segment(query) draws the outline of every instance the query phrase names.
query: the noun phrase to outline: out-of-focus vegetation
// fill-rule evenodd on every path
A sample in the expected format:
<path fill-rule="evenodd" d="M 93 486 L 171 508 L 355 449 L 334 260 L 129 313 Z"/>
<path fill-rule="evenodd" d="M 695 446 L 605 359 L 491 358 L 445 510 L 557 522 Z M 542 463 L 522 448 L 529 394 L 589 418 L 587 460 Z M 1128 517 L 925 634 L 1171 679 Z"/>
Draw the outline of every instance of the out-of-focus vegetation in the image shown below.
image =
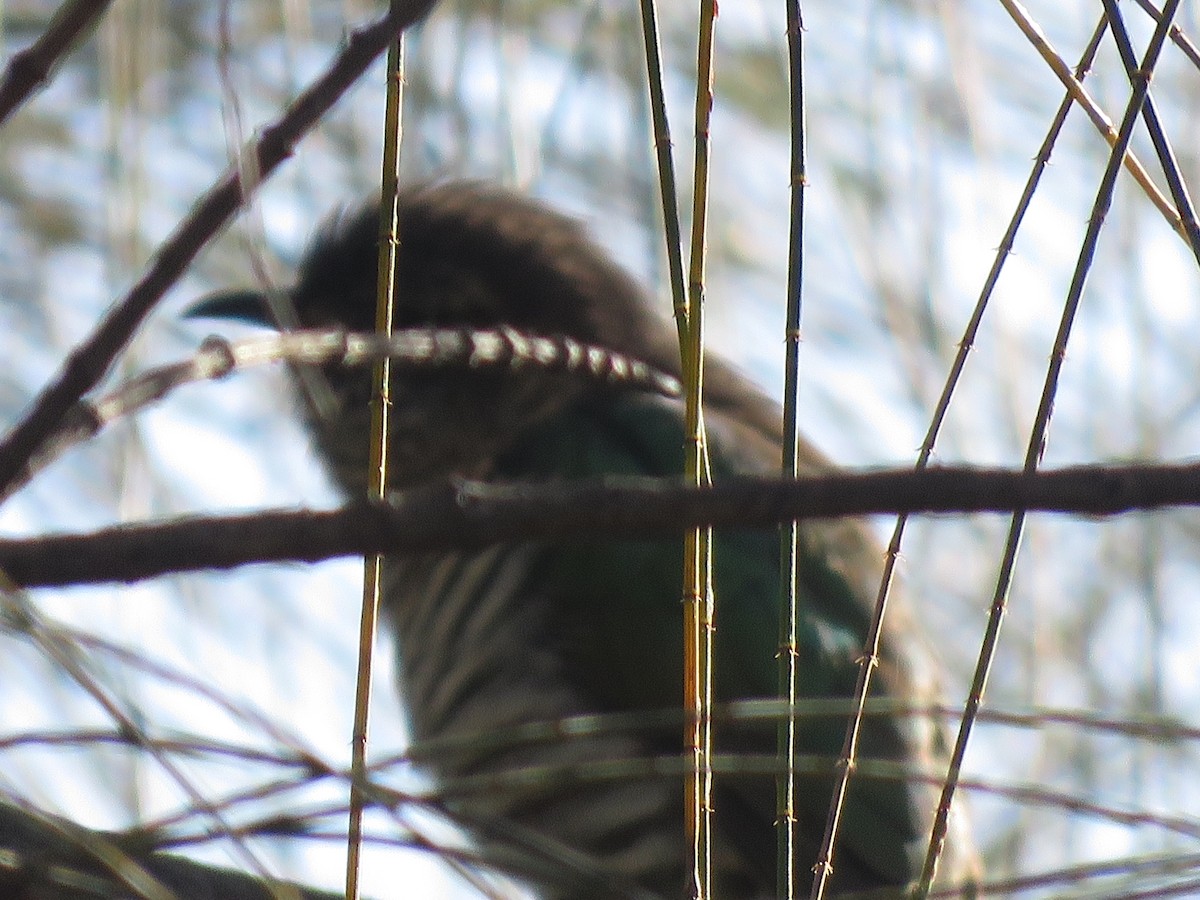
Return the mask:
<path fill-rule="evenodd" d="M 809 176 L 801 410 L 807 434 L 847 466 L 912 462 L 964 328 L 1064 89 L 999 2 L 822 2 L 805 3 Z M 1200 783 L 1196 733 L 1200 688 L 1193 648 L 1200 633 L 1198 515 L 1188 510 L 1092 521 L 1038 515 L 1029 520 L 986 707 L 1030 716 L 1020 724 L 981 723 L 968 756 L 968 798 L 993 880 L 1101 861 L 1112 864 L 1112 878 L 1045 883 L 1046 895 L 1131 896 L 1139 890 L 1181 890 L 1194 877 Z M 380 3 L 117 1 L 35 98 L 0 127 L 0 411 L 10 424 L 108 305 L 131 284 L 159 243 L 244 142 L 322 69 L 348 29 L 379 12 Z M 446 2 L 408 42 L 403 169 L 407 179 L 471 176 L 511 183 L 574 213 L 668 304 L 639 25 L 633 3 Z M 179 685 L 109 649 L 81 644 L 89 671 L 135 720 L 163 732 L 279 749 L 280 736 L 199 696 L 199 686 L 257 710 L 335 763 L 347 760 L 357 600 L 354 564 L 161 579 L 149 585 L 34 593 L 33 600 L 77 641 L 92 634 L 187 674 Z M 1120 175 L 1067 352 L 1045 465 L 1125 459 L 1171 460 L 1194 456 L 1200 432 L 1196 379 L 1200 308 L 1196 259 L 1126 172 Z M 189 389 L 64 458 L 0 509 L 3 532 L 24 535 L 197 511 L 335 502 L 284 397 L 281 372 Z M 788 186 L 786 57 L 782 8 L 756 0 L 721 7 L 713 139 L 709 338 L 773 391 L 781 381 Z M 952 404 L 936 460 L 1020 466 L 1061 311 L 1109 149 L 1091 122 L 1073 108 L 1012 249 Z M 205 253 L 139 335 L 112 379 L 188 352 L 205 334 L 178 312 L 204 289 L 283 280 L 322 215 L 369 192 L 378 179 L 384 78 L 378 65 L 263 189 L 260 201 Z M 21 634 L 0 635 L 0 790 L 98 827 L 153 819 L 188 803 L 145 755 L 108 747 L 69 752 L 1 743 L 36 729 L 113 728 L 113 720 Z M 988 516 L 918 519 L 905 546 L 905 585 L 948 667 L 947 702 L 961 705 L 991 600 L 1007 519 Z M 1179 45 L 1167 45 L 1150 88 L 1185 181 L 1198 172 L 1200 68 Z M 661 5 L 669 110 L 681 185 L 690 181 L 695 10 Z M 1072 67 L 1102 14 L 1098 2 L 1031 2 L 1029 13 Z M 339 843 L 306 839 L 254 844 L 292 879 L 339 885 Z M 1085 84 L 1112 120 L 1120 121 L 1130 85 L 1107 35 Z M 12 0 L 0 6 L 1 46 L 8 57 L 44 30 L 53 4 Z M 271 768 L 189 761 L 188 774 L 213 798 L 269 779 Z M 368 861 L 368 890 L 387 897 L 397 864 L 433 880 L 434 853 L 380 851 Z M 374 735 L 380 755 L 403 744 L 403 724 L 383 660 Z M 267 800 L 253 814 L 294 813 L 341 795 L 321 783 Z M 1154 25 L 1141 3 L 1121 4 L 1139 54 Z M 1132 149 L 1163 185 L 1151 143 L 1139 128 Z M 452 843 L 441 825 L 416 812 L 412 829 Z M 1178 26 L 1200 39 L 1195 9 L 1185 4 Z M 1163 860 L 1153 875 L 1132 863 L 1147 854 Z M 399 765 L 398 783 L 416 789 L 421 779 Z M 390 819 L 373 825 L 381 836 L 405 831 Z"/>

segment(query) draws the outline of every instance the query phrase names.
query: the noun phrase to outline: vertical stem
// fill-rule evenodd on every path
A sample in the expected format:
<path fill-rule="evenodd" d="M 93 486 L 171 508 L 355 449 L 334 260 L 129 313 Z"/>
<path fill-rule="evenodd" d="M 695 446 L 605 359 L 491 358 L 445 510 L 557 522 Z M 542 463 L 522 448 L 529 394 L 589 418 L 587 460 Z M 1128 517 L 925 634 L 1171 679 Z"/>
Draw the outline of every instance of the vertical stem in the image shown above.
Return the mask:
<path fill-rule="evenodd" d="M 682 354 L 686 356 L 688 307 L 681 255 L 682 241 L 679 220 L 676 180 L 671 149 L 672 145 L 665 102 L 655 0 L 640 0 L 644 46 L 646 56 L 647 76 L 662 208 L 664 232 L 674 315 Z"/>
<path fill-rule="evenodd" d="M 806 177 L 805 108 L 803 73 L 803 22 L 800 0 L 789 0 L 786 9 L 789 69 L 790 127 L 790 222 L 785 343 L 785 375 L 783 444 L 780 469 L 785 478 L 798 476 L 799 425 L 798 420 L 799 360 L 801 333 L 804 205 Z M 796 787 L 793 767 L 796 754 L 796 726 L 794 713 L 799 672 L 798 627 L 801 612 L 798 591 L 799 559 L 799 527 L 795 520 L 780 527 L 779 695 L 786 702 L 787 714 L 778 724 L 777 749 L 780 765 L 777 783 L 777 897 L 793 900 L 796 882 L 795 859 Z"/>
<path fill-rule="evenodd" d="M 663 85 L 655 0 L 641 0 L 642 26 L 674 317 L 679 339 L 686 398 L 686 475 L 693 485 L 709 481 L 709 467 L 702 415 L 702 318 L 708 123 L 712 94 L 712 30 L 716 5 L 702 11 L 697 88 L 696 129 L 696 164 L 690 282 L 684 283 L 676 183 Z M 683 601 L 685 624 L 684 665 L 685 744 L 692 756 L 692 774 L 685 793 L 685 826 L 693 857 L 691 892 L 695 898 L 711 897 L 711 735 L 713 602 L 710 529 L 698 529 L 685 536 Z"/>
<path fill-rule="evenodd" d="M 358 899 L 362 840 L 362 819 L 366 800 L 368 723 L 372 662 L 380 595 L 381 555 L 373 554 L 365 557 L 356 692 L 353 729 L 346 882 L 346 900 Z M 393 326 L 394 298 L 394 275 L 399 241 L 397 233 L 399 153 L 402 133 L 401 120 L 404 62 L 403 39 L 401 34 L 388 50 L 383 162 L 381 177 L 380 238 L 377 285 L 376 332 L 390 336 Z M 386 492 L 390 403 L 390 360 L 385 356 L 375 368 L 369 457 L 368 492 L 371 499 L 382 499 Z"/>
<path fill-rule="evenodd" d="M 691 531 L 685 540 L 685 576 L 684 595 L 686 610 L 685 662 L 685 700 L 688 722 L 686 738 L 693 760 L 692 776 L 687 787 L 686 813 L 694 863 L 691 891 L 694 898 L 711 898 L 711 745 L 712 670 L 711 661 L 714 606 L 711 579 L 711 528 Z M 695 112 L 695 153 L 687 328 L 684 357 L 685 417 L 687 439 L 686 476 L 691 484 L 701 485 L 709 482 L 702 408 L 703 358 L 703 307 L 706 237 L 709 136 L 713 95 L 713 35 L 717 10 L 715 0 L 701 0 Z"/>

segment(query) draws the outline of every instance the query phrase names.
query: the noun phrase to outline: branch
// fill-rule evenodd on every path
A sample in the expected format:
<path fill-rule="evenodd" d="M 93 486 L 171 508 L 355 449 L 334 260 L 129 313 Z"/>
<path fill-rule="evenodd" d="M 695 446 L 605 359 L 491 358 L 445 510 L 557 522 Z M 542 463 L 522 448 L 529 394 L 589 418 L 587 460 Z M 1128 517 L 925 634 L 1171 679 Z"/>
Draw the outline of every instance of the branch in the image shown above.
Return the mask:
<path fill-rule="evenodd" d="M 63 4 L 58 10 L 47 29 L 32 45 L 13 55 L 0 82 L 0 124 L 4 121 L 47 81 L 53 69 L 77 42 L 82 34 L 91 28 L 111 4 L 112 0 L 75 0 Z"/>
<path fill-rule="evenodd" d="M 0 500 L 13 494 L 67 450 L 95 436 L 113 421 L 151 405 L 187 383 L 224 378 L 236 370 L 282 361 L 312 365 L 367 366 L 386 358 L 392 360 L 394 372 L 424 369 L 476 370 L 532 368 L 549 372 L 563 372 L 613 386 L 639 388 L 670 396 L 678 395 L 679 385 L 674 378 L 623 354 L 563 336 L 532 336 L 506 327 L 495 329 L 445 328 L 417 328 L 397 330 L 390 335 L 365 334 L 329 329 L 277 333 L 232 343 L 214 335 L 206 340 L 191 358 L 152 369 L 128 381 L 103 397 L 79 401 L 0 495 Z"/>
<path fill-rule="evenodd" d="M 340 895 L 289 883 L 273 885 L 252 876 L 163 853 L 146 852 L 132 846 L 122 835 L 89 830 L 69 821 L 0 803 L 0 850 L 4 854 L 0 872 L 0 892 L 9 897 L 52 897 L 61 900 L 109 897 L 159 897 L 186 900 L 217 897 L 233 900 L 269 900 L 283 896 L 314 900 L 336 900 Z"/>
<path fill-rule="evenodd" d="M 404 492 L 381 504 L 359 501 L 334 511 L 276 510 L 229 516 L 194 516 L 165 522 L 123 525 L 88 533 L 0 540 L 0 567 L 14 583 L 30 587 L 140 580 L 173 572 L 230 568 L 255 562 L 310 561 L 369 553 L 416 553 L 479 547 L 509 541 L 677 535 L 697 526 L 769 527 L 785 521 L 873 514 L 1041 511 L 1103 516 L 1161 507 L 1200 505 L 1200 464 L 1184 465 L 1090 466 L 1027 474 L 1016 470 L 957 467 L 830 474 L 792 480 L 763 477 L 734 479 L 706 488 L 686 487 L 671 479 L 613 478 L 554 484 L 440 483 Z"/>
<path fill-rule="evenodd" d="M 54 431 L 76 402 L 99 382 L 146 315 L 192 261 L 199 251 L 228 221 L 272 171 L 292 153 L 292 149 L 401 31 L 428 14 L 436 0 L 410 0 L 392 4 L 389 12 L 374 23 L 353 33 L 335 61 L 317 81 L 295 99 L 281 118 L 265 129 L 246 155 L 247 165 L 231 169 L 198 200 L 191 213 L 159 248 L 152 263 L 128 294 L 109 311 L 94 332 L 72 352 L 53 381 L 43 389 L 25 416 L 0 444 L 0 496 Z M 254 178 L 243 177 L 243 169 L 253 173 Z"/>

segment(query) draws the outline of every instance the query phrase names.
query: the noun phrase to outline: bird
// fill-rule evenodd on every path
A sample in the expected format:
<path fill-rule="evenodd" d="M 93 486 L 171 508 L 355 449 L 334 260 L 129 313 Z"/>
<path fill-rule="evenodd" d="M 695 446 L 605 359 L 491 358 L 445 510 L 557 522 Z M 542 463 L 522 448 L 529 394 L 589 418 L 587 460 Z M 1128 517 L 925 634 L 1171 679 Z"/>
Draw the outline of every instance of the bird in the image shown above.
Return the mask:
<path fill-rule="evenodd" d="M 682 542 L 676 538 L 537 541 L 384 557 L 381 604 L 398 649 L 397 675 L 414 741 L 444 748 L 428 758 L 448 811 L 468 831 L 482 859 L 545 898 L 680 897 L 687 891 L 690 854 L 683 817 L 684 767 L 656 769 L 655 761 L 683 758 L 682 716 L 666 727 L 654 716 L 683 706 Z M 607 255 L 578 222 L 535 200 L 486 182 L 453 180 L 403 187 L 398 198 L 398 248 L 394 274 L 396 327 L 502 328 L 593 344 L 679 376 L 677 332 L 633 277 Z M 500 371 L 457 368 L 392 375 L 389 493 L 447 479 L 547 483 L 616 476 L 677 476 L 684 470 L 684 403 L 677 397 L 529 367 Z M 800 523 L 799 693 L 806 699 L 852 696 L 884 556 L 863 522 L 844 519 Z M 720 528 L 713 538 L 716 609 L 713 673 L 716 703 L 776 694 L 780 552 L 777 530 Z M 920 874 L 937 794 L 926 780 L 852 778 L 826 896 L 878 890 L 900 897 Z M 776 895 L 776 802 L 773 776 L 736 773 L 738 758 L 769 759 L 775 750 L 775 724 L 718 725 L 714 750 L 733 759 L 733 774 L 717 774 L 713 791 L 713 897 L 746 900 Z M 377 201 L 341 210 L 317 232 L 285 294 L 301 327 L 370 331 L 374 328 L 380 212 Z M 713 478 L 777 473 L 783 437 L 781 408 L 732 365 L 710 354 L 705 363 L 704 412 Z M 303 409 L 319 455 L 346 496 L 367 494 L 370 374 L 330 366 L 324 371 L 334 399 L 333 410 Z M 844 712 L 798 719 L 799 752 L 824 764 L 797 776 L 796 864 L 806 872 L 818 854 L 847 717 Z M 938 687 L 937 666 L 913 610 L 894 601 L 883 631 L 874 694 L 916 704 L 934 702 Z M 941 724 L 923 716 L 871 715 L 863 727 L 859 755 L 937 773 L 948 757 Z M 955 813 L 936 883 L 968 890 L 979 874 L 965 820 Z M 242 290 L 209 295 L 190 316 L 272 324 L 262 293 Z M 577 716 L 596 716 L 595 727 L 524 742 L 500 739 L 526 726 L 560 724 Z M 803 474 L 836 471 L 820 452 L 803 440 L 798 451 Z"/>

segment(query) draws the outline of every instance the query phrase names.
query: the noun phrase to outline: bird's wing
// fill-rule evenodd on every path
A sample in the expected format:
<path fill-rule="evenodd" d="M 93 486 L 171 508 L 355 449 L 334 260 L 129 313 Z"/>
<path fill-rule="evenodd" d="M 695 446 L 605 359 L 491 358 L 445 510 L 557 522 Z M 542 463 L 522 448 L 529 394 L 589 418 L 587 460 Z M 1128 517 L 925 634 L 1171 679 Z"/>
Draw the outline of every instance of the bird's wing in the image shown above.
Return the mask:
<path fill-rule="evenodd" d="M 530 590 L 555 597 L 562 657 L 568 678 L 602 711 L 679 709 L 682 692 L 681 541 L 576 541 L 542 555 L 530 578 Z M 497 463 L 497 478 L 541 479 L 629 475 L 673 475 L 681 472 L 684 443 L 679 404 L 659 398 L 632 394 L 596 398 L 532 430 Z M 881 556 L 857 523 L 835 523 L 804 527 L 799 582 L 804 612 L 799 631 L 800 695 L 808 697 L 849 696 L 853 690 Z M 714 578 L 718 608 L 715 647 L 716 692 L 719 700 L 774 696 L 777 687 L 779 537 L 775 531 L 723 530 L 716 535 Z M 840 852 L 843 884 L 903 881 L 912 876 L 927 818 L 922 790 L 904 782 L 857 779 L 847 801 Z M 774 786 L 770 777 L 729 779 L 717 796 L 719 822 L 723 796 L 729 809 L 728 839 L 763 860 L 769 873 L 773 856 Z M 735 410 L 718 404 L 707 413 L 715 476 L 774 469 L 762 456 L 779 445 L 757 422 L 738 419 Z M 862 754 L 903 762 L 924 761 L 930 741 L 904 719 L 872 717 L 863 735 Z M 830 770 L 841 748 L 846 722 L 844 715 L 800 721 L 799 753 L 821 758 Z M 798 816 L 803 845 L 817 846 L 828 806 L 831 778 L 801 779 Z M 907 696 L 914 688 L 909 667 L 890 637 L 886 637 L 876 693 Z M 722 740 L 718 731 L 718 750 L 768 755 L 774 751 L 774 728 L 769 725 Z"/>

